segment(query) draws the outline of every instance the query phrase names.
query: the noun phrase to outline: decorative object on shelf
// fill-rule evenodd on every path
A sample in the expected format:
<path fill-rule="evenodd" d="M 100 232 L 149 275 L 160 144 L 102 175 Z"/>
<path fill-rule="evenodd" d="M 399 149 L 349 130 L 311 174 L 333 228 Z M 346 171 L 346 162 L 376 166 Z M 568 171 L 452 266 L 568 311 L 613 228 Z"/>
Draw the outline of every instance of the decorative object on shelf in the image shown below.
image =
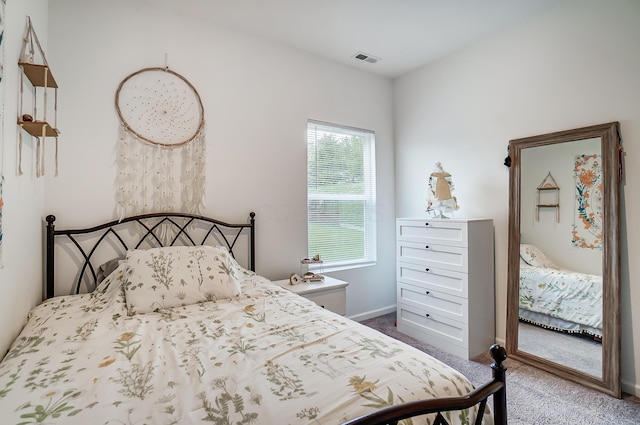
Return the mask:
<path fill-rule="evenodd" d="M 430 174 L 428 182 L 428 194 L 426 211 L 436 218 L 449 218 L 447 214 L 455 211 L 459 209 L 456 198 L 452 194 L 454 186 L 450 173 L 446 172 L 443 168 L 440 162 L 437 162 L 435 171 Z"/>
<path fill-rule="evenodd" d="M 301 260 L 301 263 L 304 264 L 320 264 L 324 262 L 320 259 L 320 255 L 318 254 L 317 254 L 311 258 L 305 258 Z"/>
<path fill-rule="evenodd" d="M 576 156 L 574 172 L 576 184 L 576 214 L 574 218 L 572 244 L 576 247 L 595 250 L 602 250 L 603 232 L 603 218 L 602 207 L 603 203 L 602 192 L 603 187 L 602 180 L 602 156 L 598 154 L 585 154 Z"/>
<path fill-rule="evenodd" d="M 115 103 L 118 115 L 121 121 L 118 146 L 117 209 L 120 217 L 155 211 L 199 213 L 204 201 L 205 177 L 205 129 L 203 104 L 195 87 L 184 77 L 166 67 L 144 68 L 131 74 L 122 81 L 117 89 Z"/>
<path fill-rule="evenodd" d="M 18 64 L 22 71 L 20 75 L 20 92 L 18 109 L 19 113 L 18 124 L 23 130 L 36 139 L 36 176 L 39 177 L 45 174 L 45 146 L 46 138 L 50 137 L 55 139 L 55 176 L 58 176 L 58 137 L 60 133 L 57 127 L 57 93 L 58 85 L 52 74 L 44 53 L 32 24 L 30 17 L 27 17 L 27 27 Z M 32 87 L 31 114 L 22 114 L 24 106 L 24 79 L 25 75 L 30 82 Z M 50 90 L 53 90 L 54 99 L 53 100 L 54 120 L 52 125 L 48 120 L 47 114 L 50 102 L 48 96 Z M 22 130 L 18 134 L 19 139 L 18 156 L 18 175 L 22 175 Z M 38 105 L 43 108 L 42 119 L 38 119 Z M 38 88 L 42 88 L 43 99 L 39 102 L 38 95 Z M 42 63 L 37 63 L 35 57 L 39 54 Z"/>
<path fill-rule="evenodd" d="M 291 273 L 290 278 L 289 276 L 289 281 L 291 285 L 296 285 L 300 283 L 301 283 L 301 279 L 299 275 L 296 273 Z"/>
<path fill-rule="evenodd" d="M 309 273 L 314 274 L 310 272 L 310 267 L 312 267 L 314 271 L 323 272 L 323 262 L 321 259 L 319 254 L 317 254 L 312 257 L 308 257 L 300 259 L 300 275 L 304 276 Z"/>
<path fill-rule="evenodd" d="M 545 208 L 554 208 L 556 212 L 556 220 L 559 224 L 560 220 L 559 211 L 559 191 L 560 189 L 550 171 L 547 175 L 537 187 L 536 210 L 536 221 L 539 221 L 539 215 L 540 209 Z M 541 201 L 541 194 L 547 192 L 552 192 L 555 196 L 554 201 L 550 203 Z"/>

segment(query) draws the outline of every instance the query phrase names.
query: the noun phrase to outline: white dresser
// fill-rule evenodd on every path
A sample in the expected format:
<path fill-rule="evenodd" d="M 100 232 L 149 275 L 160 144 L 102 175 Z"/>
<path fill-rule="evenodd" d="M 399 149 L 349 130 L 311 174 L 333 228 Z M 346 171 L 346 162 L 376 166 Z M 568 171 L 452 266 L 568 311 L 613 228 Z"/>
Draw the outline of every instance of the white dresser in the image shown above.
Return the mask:
<path fill-rule="evenodd" d="M 469 359 L 486 352 L 495 341 L 494 249 L 494 232 L 492 219 L 459 219 L 399 218 L 397 224 L 397 328 L 400 332 L 452 354 Z"/>

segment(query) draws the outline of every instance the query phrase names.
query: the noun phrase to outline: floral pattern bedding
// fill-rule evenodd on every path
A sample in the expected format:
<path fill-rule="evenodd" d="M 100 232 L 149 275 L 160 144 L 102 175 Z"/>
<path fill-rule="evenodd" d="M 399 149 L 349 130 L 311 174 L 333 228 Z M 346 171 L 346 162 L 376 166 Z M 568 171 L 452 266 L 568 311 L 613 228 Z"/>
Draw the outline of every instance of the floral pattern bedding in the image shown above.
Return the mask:
<path fill-rule="evenodd" d="M 520 263 L 520 286 L 519 299 L 521 314 L 530 312 L 578 325 L 577 329 L 591 329 L 590 333 L 601 333 L 603 300 L 602 295 L 602 280 L 600 276 L 559 269 L 538 267 L 531 266 Z"/>
<path fill-rule="evenodd" d="M 330 312 L 242 268 L 241 297 L 176 307 L 144 314 L 128 315 L 123 287 L 126 267 L 121 265 L 91 294 L 58 297 L 47 300 L 30 313 L 28 322 L 0 364 L 0 414 L 2 424 L 51 424 L 158 425 L 203 423 L 224 424 L 336 424 L 376 409 L 414 399 L 457 396 L 469 392 L 474 387 L 461 374 L 422 352 L 343 317 Z M 473 410 L 448 413 L 451 424 L 466 424 L 475 419 Z M 434 422 L 432 416 L 404 421 L 413 424 Z M 485 423 L 492 423 L 491 413 L 486 412 Z"/>

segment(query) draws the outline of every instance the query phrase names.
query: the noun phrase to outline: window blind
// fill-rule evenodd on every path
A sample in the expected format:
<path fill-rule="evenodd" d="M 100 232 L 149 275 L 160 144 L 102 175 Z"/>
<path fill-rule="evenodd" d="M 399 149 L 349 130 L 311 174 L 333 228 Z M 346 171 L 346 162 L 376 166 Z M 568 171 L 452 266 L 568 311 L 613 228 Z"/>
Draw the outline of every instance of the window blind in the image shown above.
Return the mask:
<path fill-rule="evenodd" d="M 308 120 L 307 130 L 307 170 L 308 252 L 309 256 L 320 255 L 325 267 L 376 262 L 376 251 L 375 136 L 375 132 Z"/>

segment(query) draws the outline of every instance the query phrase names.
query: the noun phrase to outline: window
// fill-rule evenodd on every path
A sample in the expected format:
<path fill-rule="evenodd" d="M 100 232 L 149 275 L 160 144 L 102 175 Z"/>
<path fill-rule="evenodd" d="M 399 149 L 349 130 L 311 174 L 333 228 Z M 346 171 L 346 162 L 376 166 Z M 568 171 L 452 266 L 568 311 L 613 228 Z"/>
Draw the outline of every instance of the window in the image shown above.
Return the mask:
<path fill-rule="evenodd" d="M 371 131 L 350 128 L 309 120 L 307 128 L 307 163 L 308 197 L 307 201 L 308 221 L 308 256 L 320 255 L 325 267 L 368 264 L 376 261 L 376 235 L 375 152 L 375 134 Z"/>

